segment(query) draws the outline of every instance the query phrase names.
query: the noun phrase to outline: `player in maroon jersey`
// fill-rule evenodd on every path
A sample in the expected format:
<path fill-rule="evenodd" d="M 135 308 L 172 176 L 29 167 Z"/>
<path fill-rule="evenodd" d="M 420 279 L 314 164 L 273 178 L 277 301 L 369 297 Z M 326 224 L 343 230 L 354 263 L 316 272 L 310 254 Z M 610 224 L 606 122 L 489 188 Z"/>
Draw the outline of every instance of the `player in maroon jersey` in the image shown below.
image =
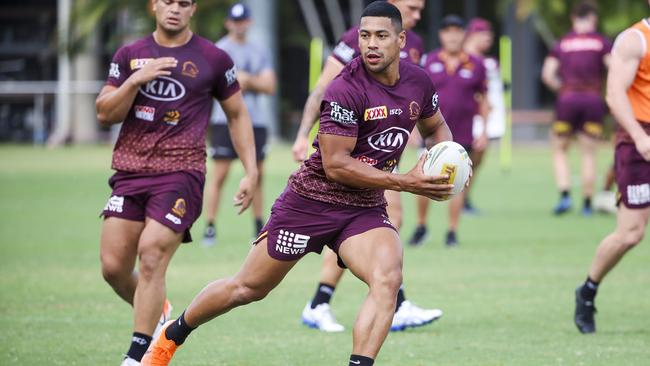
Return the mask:
<path fill-rule="evenodd" d="M 104 210 L 100 252 L 103 276 L 119 296 L 134 307 L 134 330 L 131 346 L 122 362 L 124 366 L 138 365 L 149 345 L 160 316 L 163 323 L 171 307 L 165 299 L 165 275 L 168 264 L 180 243 L 191 241 L 189 229 L 201 213 L 203 188 L 205 177 L 205 135 L 214 97 L 218 99 L 227 115 L 234 144 L 246 170 L 235 199 L 242 211 L 249 207 L 257 178 L 257 172 L 251 123 L 240 92 L 233 63 L 229 56 L 211 42 L 192 33 L 188 24 L 197 7 L 193 0 L 157 0 L 152 3 L 158 26 L 151 35 L 120 48 L 113 57 L 106 86 L 101 91 L 96 102 L 98 118 L 101 124 L 106 126 L 123 122 L 113 153 L 112 168 L 117 171 L 110 179 L 112 194 Z M 135 270 L 136 259 L 140 266 Z"/>
<path fill-rule="evenodd" d="M 424 57 L 423 68 L 438 90 L 440 97 L 440 108 L 448 120 L 455 141 L 464 147 L 471 156 L 487 147 L 488 140 L 486 127 L 488 106 L 486 97 L 487 85 L 486 70 L 482 59 L 466 53 L 463 49 L 463 42 L 465 38 L 465 23 L 463 19 L 456 15 L 451 14 L 443 18 L 439 35 L 441 43 L 441 48 L 427 53 Z M 466 192 L 464 191 L 452 198 L 449 204 L 449 218 L 448 229 L 445 239 L 445 245 L 451 247 L 458 244 L 457 231 Z M 416 246 L 423 244 L 427 229 L 427 216 L 429 202 L 417 196 L 417 227 L 408 244 Z M 473 133 L 474 123 L 474 116 L 481 113 L 484 126 L 482 134 L 475 138 Z"/>
<path fill-rule="evenodd" d="M 321 75 L 314 89 L 310 94 L 305 104 L 300 125 L 293 148 L 294 160 L 301 162 L 307 157 L 307 151 L 309 144 L 309 134 L 318 116 L 320 104 L 325 88 L 341 71 L 344 67 L 360 54 L 358 37 L 359 27 L 355 25 L 345 33 L 335 47 L 332 54 L 327 60 Z M 302 322 L 307 326 L 327 332 L 338 332 L 344 330 L 344 326 L 338 323 L 330 307 L 330 301 L 337 286 L 344 273 L 343 269 L 337 265 L 337 257 L 332 251 L 326 250 L 324 254 L 320 277 L 316 292 L 312 298 L 305 306 L 301 315 Z M 396 6 L 402 15 L 402 21 L 406 36 L 405 46 L 400 50 L 400 59 L 415 64 L 419 64 L 424 51 L 422 39 L 412 30 L 420 19 L 425 4 L 424 0 L 389 0 L 388 2 Z M 443 312 L 439 309 L 424 309 L 407 300 L 403 286 L 399 289 L 395 315 L 391 329 L 396 331 L 426 325 L 441 317 Z M 399 232 L 402 224 L 402 209 L 400 193 L 388 189 L 385 193 L 388 206 L 387 210 L 390 220 Z"/>
<path fill-rule="evenodd" d="M 602 134 L 603 119 L 607 112 L 607 107 L 602 97 L 602 87 L 611 48 L 611 42 L 596 31 L 598 19 L 595 7 L 588 3 L 577 4 L 571 14 L 573 29 L 559 40 L 546 58 L 542 70 L 542 80 L 551 90 L 557 93 L 555 121 L 552 126 L 551 141 L 556 184 L 560 194 L 560 199 L 553 212 L 558 215 L 568 212 L 572 205 L 569 193 L 571 188 L 568 150 L 572 135 L 577 135 L 582 161 L 582 185 L 583 203 L 582 214 L 586 216 L 592 215 L 591 199 L 593 195 L 596 176 L 596 151 L 598 141 Z"/>
<path fill-rule="evenodd" d="M 263 298 L 278 285 L 299 259 L 310 252 L 321 252 L 326 245 L 336 252 L 340 262 L 369 286 L 369 290 L 354 327 L 352 353 L 349 364 L 360 366 L 372 365 L 390 328 L 395 308 L 397 293 L 402 281 L 402 248 L 398 234 L 388 219 L 385 207 L 384 190 L 407 191 L 438 200 L 450 192 L 452 185 L 438 183 L 447 177 L 427 177 L 422 170 L 424 158 L 407 174 L 392 174 L 393 167 L 398 163 L 412 129 L 417 124 L 422 134 L 433 142 L 451 139 L 451 134 L 437 106 L 437 96 L 433 84 L 420 67 L 407 62 L 400 62 L 399 51 L 405 40 L 399 9 L 386 2 L 373 2 L 362 13 L 359 35 L 361 56 L 351 61 L 327 89 L 321 107 L 319 135 L 314 144 L 316 150 L 291 177 L 287 187 L 274 204 L 270 218 L 239 272 L 232 277 L 213 282 L 203 289 L 181 316 L 166 327 L 143 360 L 143 365 L 168 365 L 174 353 L 194 328 L 235 308 Z"/>

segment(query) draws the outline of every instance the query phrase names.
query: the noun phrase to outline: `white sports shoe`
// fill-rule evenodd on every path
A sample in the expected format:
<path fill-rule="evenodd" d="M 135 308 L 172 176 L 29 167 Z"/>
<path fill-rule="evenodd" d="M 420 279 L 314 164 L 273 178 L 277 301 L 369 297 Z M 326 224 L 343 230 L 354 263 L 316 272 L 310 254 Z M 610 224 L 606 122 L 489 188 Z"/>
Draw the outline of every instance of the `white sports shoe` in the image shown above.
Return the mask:
<path fill-rule="evenodd" d="M 393 319 L 390 331 L 401 331 L 407 328 L 413 328 L 423 326 L 436 320 L 442 316 L 443 312 L 439 309 L 423 309 L 418 307 L 406 299 L 400 306 Z"/>
<path fill-rule="evenodd" d="M 152 336 L 152 340 L 153 340 L 157 339 L 165 323 L 170 319 L 173 308 L 171 304 L 168 299 L 166 299 L 163 307 L 163 311 L 157 324 L 153 334 Z M 131 364 L 127 365 L 128 366 Z"/>
<path fill-rule="evenodd" d="M 141 364 L 141 363 L 129 357 L 125 357 L 120 366 L 140 366 Z"/>
<path fill-rule="evenodd" d="M 325 332 L 341 332 L 345 329 L 343 325 L 338 324 L 332 312 L 329 304 L 325 303 L 317 305 L 313 310 L 311 307 L 311 302 L 308 302 L 305 307 L 302 313 L 302 322 L 306 325 L 312 328 L 318 329 Z"/>
<path fill-rule="evenodd" d="M 603 191 L 595 194 L 593 201 L 593 207 L 596 211 L 609 214 L 616 214 L 618 210 L 616 203 L 617 203 L 616 193 L 612 191 Z"/>

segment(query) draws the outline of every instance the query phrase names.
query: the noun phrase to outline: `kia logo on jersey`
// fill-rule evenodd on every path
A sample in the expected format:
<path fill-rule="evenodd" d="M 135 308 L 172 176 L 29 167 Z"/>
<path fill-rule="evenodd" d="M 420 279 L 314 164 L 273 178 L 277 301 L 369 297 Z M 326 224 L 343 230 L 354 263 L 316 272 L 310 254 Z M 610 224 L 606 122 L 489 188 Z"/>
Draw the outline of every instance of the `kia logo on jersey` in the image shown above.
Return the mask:
<path fill-rule="evenodd" d="M 144 95 L 154 100 L 163 101 L 175 101 L 184 97 L 186 92 L 185 87 L 178 81 L 170 77 L 161 76 L 156 79 L 147 83 L 146 85 L 140 87 L 140 92 Z"/>
<path fill-rule="evenodd" d="M 410 134 L 408 130 L 398 127 L 392 127 L 380 132 L 372 135 L 368 137 L 368 143 L 373 149 L 389 153 L 399 150 L 406 142 Z"/>

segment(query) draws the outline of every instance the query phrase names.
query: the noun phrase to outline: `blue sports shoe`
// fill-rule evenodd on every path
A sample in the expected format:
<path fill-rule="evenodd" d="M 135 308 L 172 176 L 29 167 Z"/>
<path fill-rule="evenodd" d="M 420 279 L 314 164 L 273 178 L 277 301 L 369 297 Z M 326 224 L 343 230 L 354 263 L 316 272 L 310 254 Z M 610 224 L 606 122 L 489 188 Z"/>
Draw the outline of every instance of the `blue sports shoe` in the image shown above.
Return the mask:
<path fill-rule="evenodd" d="M 593 216 L 593 209 L 590 207 L 583 207 L 582 210 L 582 216 L 586 217 L 590 217 Z"/>
<path fill-rule="evenodd" d="M 465 200 L 462 213 L 467 215 L 474 216 L 479 216 L 481 212 L 475 207 L 473 205 L 469 200 Z"/>
<path fill-rule="evenodd" d="M 564 197 L 566 198 L 561 198 L 554 210 L 554 214 L 557 215 L 561 215 L 567 212 L 571 209 L 572 205 L 571 200 L 569 197 Z"/>

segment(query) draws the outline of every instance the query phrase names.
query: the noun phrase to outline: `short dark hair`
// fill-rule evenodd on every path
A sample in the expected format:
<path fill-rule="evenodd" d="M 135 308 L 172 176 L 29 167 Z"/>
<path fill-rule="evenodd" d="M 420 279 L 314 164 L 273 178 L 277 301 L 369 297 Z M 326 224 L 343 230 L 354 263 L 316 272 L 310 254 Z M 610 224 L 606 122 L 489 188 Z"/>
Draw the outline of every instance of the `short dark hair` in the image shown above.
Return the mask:
<path fill-rule="evenodd" d="M 463 29 L 467 28 L 466 27 L 465 20 L 461 17 L 458 15 L 453 14 L 449 14 L 442 19 L 440 25 L 440 29 L 445 29 L 449 27 L 457 27 Z"/>
<path fill-rule="evenodd" d="M 401 32 L 403 30 L 402 21 L 402 17 L 400 12 L 398 8 L 391 4 L 386 1 L 374 1 L 367 6 L 363 11 L 360 18 L 367 17 L 386 17 L 390 19 L 397 32 Z"/>
<path fill-rule="evenodd" d="M 583 18 L 589 15 L 597 15 L 597 11 L 598 11 L 597 7 L 594 3 L 586 1 L 581 1 L 574 6 L 571 13 L 574 17 Z"/>

